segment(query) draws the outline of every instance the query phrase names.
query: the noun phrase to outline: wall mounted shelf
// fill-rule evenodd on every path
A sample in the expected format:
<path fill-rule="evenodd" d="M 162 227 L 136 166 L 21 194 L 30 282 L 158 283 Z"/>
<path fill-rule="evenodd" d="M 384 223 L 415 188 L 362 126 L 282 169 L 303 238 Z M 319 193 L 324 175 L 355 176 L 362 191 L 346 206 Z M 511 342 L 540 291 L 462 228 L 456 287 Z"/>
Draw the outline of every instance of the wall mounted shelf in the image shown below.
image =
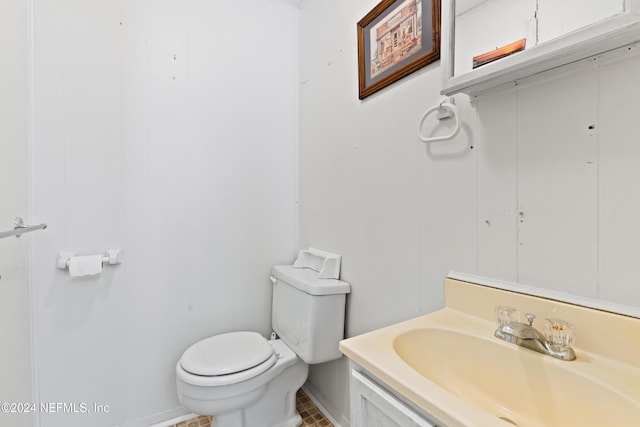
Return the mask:
<path fill-rule="evenodd" d="M 516 82 L 581 60 L 631 44 L 640 40 L 640 0 L 624 0 L 623 12 L 549 40 L 538 45 L 459 75 L 454 75 L 455 45 L 455 0 L 443 0 L 442 17 L 442 45 L 443 95 L 450 96 L 457 93 L 465 93 L 472 96 L 481 94 L 503 85 Z"/>

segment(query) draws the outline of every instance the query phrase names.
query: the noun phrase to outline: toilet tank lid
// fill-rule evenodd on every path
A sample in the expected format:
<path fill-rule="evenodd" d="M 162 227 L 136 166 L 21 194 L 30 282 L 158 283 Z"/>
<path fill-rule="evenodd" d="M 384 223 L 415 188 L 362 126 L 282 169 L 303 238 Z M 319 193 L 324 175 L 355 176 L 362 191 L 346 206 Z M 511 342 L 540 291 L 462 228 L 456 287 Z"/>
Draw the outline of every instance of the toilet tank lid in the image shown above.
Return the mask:
<path fill-rule="evenodd" d="M 343 281 L 335 279 L 320 279 L 318 272 L 308 268 L 297 268 L 290 265 L 273 266 L 272 272 L 273 276 L 285 282 L 306 293 L 313 295 L 323 295 L 346 294 L 350 292 L 350 285 Z"/>

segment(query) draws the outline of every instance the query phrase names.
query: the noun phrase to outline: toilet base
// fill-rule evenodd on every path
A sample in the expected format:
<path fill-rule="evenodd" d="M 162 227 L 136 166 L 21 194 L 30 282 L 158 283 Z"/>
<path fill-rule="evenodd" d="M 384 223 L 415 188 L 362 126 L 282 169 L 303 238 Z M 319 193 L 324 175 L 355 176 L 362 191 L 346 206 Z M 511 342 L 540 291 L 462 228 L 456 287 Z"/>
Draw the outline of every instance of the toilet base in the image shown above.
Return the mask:
<path fill-rule="evenodd" d="M 228 413 L 213 416 L 211 427 L 247 427 L 251 426 L 270 427 L 299 427 L 302 423 L 302 418 L 295 408 L 295 392 L 293 395 L 293 411 L 285 410 L 284 419 L 282 413 L 277 413 L 271 408 L 269 415 L 257 408 L 251 408 L 239 410 Z M 289 395 L 285 398 L 289 402 Z"/>
<path fill-rule="evenodd" d="M 296 411 L 296 392 L 304 383 L 308 375 L 308 366 L 301 361 L 288 368 L 270 382 L 261 398 L 249 405 L 224 414 L 213 414 L 213 420 L 212 427 L 297 427 L 301 425 L 302 421 L 300 414 Z"/>
<path fill-rule="evenodd" d="M 223 426 L 228 427 L 238 426 L 239 427 L 243 426 L 248 425 L 242 418 L 237 419 L 236 417 L 241 416 L 238 414 L 233 414 L 231 419 L 225 419 L 219 422 L 221 423 L 216 422 L 217 418 L 214 417 L 211 427 L 219 427 Z M 300 415 L 298 415 L 283 423 L 278 424 L 271 427 L 298 427 L 302 424 L 302 420 Z"/>

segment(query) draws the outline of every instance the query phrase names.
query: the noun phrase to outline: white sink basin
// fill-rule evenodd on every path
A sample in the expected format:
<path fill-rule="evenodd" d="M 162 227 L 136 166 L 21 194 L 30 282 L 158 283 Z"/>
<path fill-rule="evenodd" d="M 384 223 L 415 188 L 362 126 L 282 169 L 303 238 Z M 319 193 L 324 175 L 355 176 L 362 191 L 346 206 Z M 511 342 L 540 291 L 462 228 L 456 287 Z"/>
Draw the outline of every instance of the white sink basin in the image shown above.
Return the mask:
<path fill-rule="evenodd" d="M 394 350 L 400 358 L 419 374 L 462 399 L 475 405 L 493 414 L 498 418 L 519 426 L 573 426 L 590 427 L 640 425 L 640 406 L 621 390 L 617 390 L 608 385 L 573 370 L 588 362 L 579 358 L 572 362 L 562 361 L 500 341 L 492 337 L 481 338 L 452 330 L 433 328 L 422 328 L 408 331 L 398 335 L 393 344 Z M 640 388 L 640 384 L 628 384 L 629 387 Z"/>

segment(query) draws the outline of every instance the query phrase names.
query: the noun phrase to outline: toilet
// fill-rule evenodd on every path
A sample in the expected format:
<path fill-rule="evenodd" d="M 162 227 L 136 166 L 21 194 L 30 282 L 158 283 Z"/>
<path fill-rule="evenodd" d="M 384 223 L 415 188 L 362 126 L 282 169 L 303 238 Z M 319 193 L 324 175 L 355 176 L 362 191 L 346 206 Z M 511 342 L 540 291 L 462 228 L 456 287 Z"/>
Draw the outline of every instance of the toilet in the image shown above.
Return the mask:
<path fill-rule="evenodd" d="M 194 413 L 202 415 L 213 415 L 213 427 L 298 427 L 302 420 L 296 410 L 295 399 L 297 391 L 307 379 L 309 365 L 337 359 L 342 357 L 337 345 L 343 337 L 346 294 L 351 290 L 348 283 L 332 278 L 322 278 L 322 271 L 290 265 L 273 266 L 271 279 L 273 286 L 272 325 L 274 333 L 269 341 L 257 332 L 246 331 L 230 332 L 208 338 L 194 344 L 183 353 L 176 367 L 178 397 L 183 406 Z"/>

